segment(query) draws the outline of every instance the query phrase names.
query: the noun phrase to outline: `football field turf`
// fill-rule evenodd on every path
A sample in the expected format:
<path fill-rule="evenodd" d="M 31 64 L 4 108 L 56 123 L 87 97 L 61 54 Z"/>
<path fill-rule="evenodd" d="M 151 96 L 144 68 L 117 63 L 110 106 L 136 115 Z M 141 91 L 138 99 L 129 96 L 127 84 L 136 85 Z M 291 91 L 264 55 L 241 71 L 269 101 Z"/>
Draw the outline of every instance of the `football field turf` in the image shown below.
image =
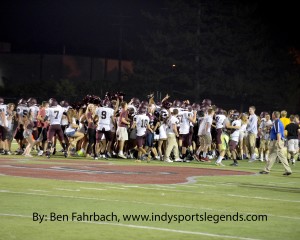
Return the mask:
<path fill-rule="evenodd" d="M 143 184 L 139 181 L 136 172 L 126 173 L 133 183 L 119 182 L 106 182 L 63 179 L 47 179 L 47 176 L 40 178 L 14 176 L 4 173 L 10 166 L 10 161 L 16 168 L 19 164 L 21 169 L 37 164 L 46 166 L 50 164 L 60 166 L 70 160 L 70 168 L 77 160 L 82 165 L 88 165 L 96 162 L 82 158 L 64 159 L 60 153 L 48 160 L 42 157 L 25 158 L 21 156 L 2 156 L 0 162 L 0 194 L 1 198 L 0 211 L 0 239 L 44 239 L 88 239 L 201 239 L 300 239 L 298 224 L 300 217 L 300 190 L 299 186 L 300 180 L 299 161 L 292 168 L 293 174 L 287 177 L 282 175 L 283 167 L 278 163 L 274 165 L 271 174 L 267 175 L 256 174 L 263 168 L 264 163 L 259 162 L 249 163 L 244 160 L 239 162 L 240 166 L 236 168 L 228 166 L 232 161 L 224 161 L 224 169 L 245 171 L 253 173 L 249 175 L 207 176 L 196 176 L 184 183 L 168 184 Z M 137 163 L 132 160 L 110 159 L 112 160 L 97 160 L 98 163 L 125 166 L 139 167 L 139 177 L 143 177 L 143 173 L 151 166 L 171 167 L 175 169 L 181 167 L 212 169 L 221 169 L 212 163 L 173 163 L 169 164 L 157 161 Z M 107 178 L 116 172 L 105 172 Z"/>

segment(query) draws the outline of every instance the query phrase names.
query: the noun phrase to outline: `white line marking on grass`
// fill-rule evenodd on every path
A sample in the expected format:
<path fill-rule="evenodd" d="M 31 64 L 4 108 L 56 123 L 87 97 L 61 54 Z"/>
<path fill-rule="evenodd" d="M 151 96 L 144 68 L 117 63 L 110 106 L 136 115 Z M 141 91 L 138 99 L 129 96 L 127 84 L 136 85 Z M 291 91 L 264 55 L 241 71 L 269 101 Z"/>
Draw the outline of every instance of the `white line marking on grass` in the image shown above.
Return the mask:
<path fill-rule="evenodd" d="M 262 197 L 257 197 L 259 196 L 254 197 L 241 195 L 227 194 L 227 196 L 237 197 L 244 198 L 249 198 L 263 200 L 281 201 L 286 202 L 290 202 L 299 203 L 300 201 L 295 200 L 279 199 L 270 198 Z"/>
<path fill-rule="evenodd" d="M 199 194 L 203 194 L 206 192 L 201 192 L 187 191 L 183 190 L 169 189 L 157 188 L 147 187 L 143 187 L 139 186 L 138 188 L 142 189 L 151 190 L 166 191 L 175 192 L 190 193 Z"/>
<path fill-rule="evenodd" d="M 128 190 L 125 188 L 116 187 L 110 186 L 106 186 L 106 188 L 114 189 L 123 190 Z"/>
<path fill-rule="evenodd" d="M 30 191 L 43 192 L 51 192 L 46 190 L 33 189 L 27 189 Z"/>
<path fill-rule="evenodd" d="M 70 189 L 58 188 L 54 188 L 55 190 L 66 191 L 71 191 L 78 192 L 81 190 L 79 189 Z"/>
<path fill-rule="evenodd" d="M 176 187 L 174 186 L 162 185 L 156 184 L 155 183 L 154 187 L 168 188 L 174 189 Z"/>
<path fill-rule="evenodd" d="M 122 187 L 129 188 L 138 188 L 140 186 L 132 186 L 128 185 L 130 186 L 122 185 Z"/>
<path fill-rule="evenodd" d="M 219 234 L 215 234 L 204 232 L 198 232 L 182 230 L 178 230 L 165 228 L 154 227 L 137 225 L 128 224 L 124 224 L 107 222 L 97 222 L 85 221 L 77 222 L 79 221 L 74 221 L 74 223 L 96 224 L 101 225 L 107 225 L 119 227 L 123 227 L 139 229 L 153 230 L 160 231 L 175 233 L 185 234 L 192 235 L 199 235 L 211 237 L 220 238 L 232 239 L 247 240 L 259 240 L 261 239 L 243 237 L 237 236 L 223 235 Z M 27 218 L 32 218 L 32 216 L 18 214 L 14 214 L 0 213 L 0 216 L 14 217 Z"/>
<path fill-rule="evenodd" d="M 80 189 L 93 190 L 99 190 L 99 191 L 103 190 L 107 190 L 108 189 L 95 188 L 81 187 L 80 188 Z"/>
<path fill-rule="evenodd" d="M 109 225 L 114 226 L 132 228 L 141 229 L 152 230 L 168 232 L 185 234 L 194 235 L 199 235 L 211 237 L 220 238 L 236 239 L 245 240 L 259 240 L 261 239 L 250 238 L 235 236 L 225 235 L 208 233 L 204 232 L 196 232 L 183 230 L 179 230 L 164 228 L 155 227 L 145 226 L 136 225 L 126 224 L 113 223 L 103 222 L 91 222 L 83 221 L 82 223 L 93 224 L 105 225 Z M 81 223 L 80 221 L 75 223 Z"/>

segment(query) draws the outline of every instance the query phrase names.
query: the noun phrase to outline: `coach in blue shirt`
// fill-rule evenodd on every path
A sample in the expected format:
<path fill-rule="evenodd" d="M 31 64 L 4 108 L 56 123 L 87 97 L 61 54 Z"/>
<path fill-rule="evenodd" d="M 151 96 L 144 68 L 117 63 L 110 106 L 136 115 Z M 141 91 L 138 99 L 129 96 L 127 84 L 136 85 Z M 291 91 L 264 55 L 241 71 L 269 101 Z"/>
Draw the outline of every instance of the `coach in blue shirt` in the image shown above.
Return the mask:
<path fill-rule="evenodd" d="M 280 112 L 276 111 L 272 113 L 273 125 L 270 132 L 270 136 L 269 155 L 269 160 L 266 165 L 263 171 L 259 172 L 262 174 L 268 174 L 270 171 L 277 158 L 279 159 L 285 169 L 285 173 L 284 174 L 282 174 L 287 176 L 292 174 L 292 172 L 286 157 L 283 150 L 284 144 L 283 140 L 284 138 L 284 128 L 283 124 L 279 118 L 280 118 Z"/>

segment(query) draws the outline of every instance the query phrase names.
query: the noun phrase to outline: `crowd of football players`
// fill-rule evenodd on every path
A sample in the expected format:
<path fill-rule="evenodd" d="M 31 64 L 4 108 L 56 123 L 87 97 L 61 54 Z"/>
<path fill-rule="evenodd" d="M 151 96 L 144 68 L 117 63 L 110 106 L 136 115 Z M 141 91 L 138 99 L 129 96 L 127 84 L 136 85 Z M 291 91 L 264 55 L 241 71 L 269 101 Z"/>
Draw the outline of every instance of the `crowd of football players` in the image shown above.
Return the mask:
<path fill-rule="evenodd" d="M 126 103 L 123 93 L 106 93 L 104 98 L 92 95 L 85 96 L 82 102 L 70 104 L 66 101 L 59 102 L 53 98 L 39 104 L 35 98 L 20 99 L 17 104 L 11 103 L 6 103 L 5 99 L 0 98 L 0 153 L 4 155 L 18 154 L 29 158 L 34 155 L 50 157 L 55 154 L 62 154 L 66 157 L 78 156 L 95 159 L 106 159 L 113 158 L 134 159 L 139 162 L 154 160 L 168 162 L 189 162 L 193 160 L 200 162 L 210 162 L 214 158 L 216 166 L 224 166 L 222 159 L 233 159 L 231 166 L 238 166 L 238 160 L 247 159 L 251 162 L 258 160 L 268 162 L 270 138 L 270 131 L 274 124 L 271 113 L 263 112 L 257 117 L 254 106 L 249 106 L 249 112 L 241 113 L 233 109 L 227 111 L 212 104 L 211 100 L 205 99 L 200 103 L 192 103 L 188 100 L 182 101 L 177 100 L 171 101 L 168 95 L 160 102 L 155 101 L 154 96 L 150 95 L 142 101 L 135 97 Z M 281 111 L 281 120 L 285 130 L 285 139 L 290 163 L 295 164 L 299 151 L 299 116 L 291 114 L 288 119 L 286 111 Z M 12 143 L 14 139 L 18 145 L 16 151 L 12 152 Z M 61 152 L 57 152 L 56 147 L 59 143 L 62 147 Z"/>

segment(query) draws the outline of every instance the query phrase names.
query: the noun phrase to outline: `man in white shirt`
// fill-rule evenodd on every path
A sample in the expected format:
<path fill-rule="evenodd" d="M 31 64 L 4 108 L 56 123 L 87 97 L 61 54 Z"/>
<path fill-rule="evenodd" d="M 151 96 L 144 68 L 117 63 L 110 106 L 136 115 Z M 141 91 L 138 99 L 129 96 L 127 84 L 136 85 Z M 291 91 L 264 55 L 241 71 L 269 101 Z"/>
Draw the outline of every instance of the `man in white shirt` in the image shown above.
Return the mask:
<path fill-rule="evenodd" d="M 177 129 L 177 125 L 179 122 L 178 118 L 177 117 L 178 113 L 178 109 L 173 109 L 170 119 L 168 120 L 167 135 L 167 147 L 165 152 L 164 161 L 169 163 L 173 161 L 169 158 L 172 151 L 173 150 L 175 157 L 175 161 L 179 161 L 180 160 L 179 156 L 178 145 L 176 138 L 176 137 L 180 137 L 179 136 Z"/>
<path fill-rule="evenodd" d="M 258 123 L 258 119 L 255 113 L 256 108 L 254 106 L 250 106 L 249 109 L 249 115 L 250 113 L 249 119 L 246 130 L 247 130 L 248 134 L 248 149 L 250 153 L 251 157 L 252 158 L 248 161 L 251 162 L 252 162 L 256 160 L 255 147 L 256 149 L 256 138 L 258 131 Z"/>

